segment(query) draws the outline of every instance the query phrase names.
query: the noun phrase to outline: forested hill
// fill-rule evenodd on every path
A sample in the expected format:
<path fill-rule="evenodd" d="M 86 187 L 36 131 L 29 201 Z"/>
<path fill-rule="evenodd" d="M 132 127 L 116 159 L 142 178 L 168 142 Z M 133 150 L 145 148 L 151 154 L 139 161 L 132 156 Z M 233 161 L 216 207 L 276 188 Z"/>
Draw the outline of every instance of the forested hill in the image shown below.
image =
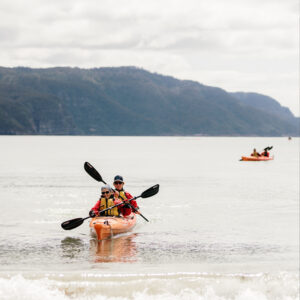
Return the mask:
<path fill-rule="evenodd" d="M 262 95 L 251 93 L 229 93 L 219 88 L 207 86 L 196 82 L 185 80 L 178 80 L 172 77 L 155 74 L 133 67 L 104 68 L 92 69 L 66 68 L 35 69 L 25 68 L 0 68 L 0 134 L 100 135 L 181 135 L 276 136 L 299 135 L 299 119 L 295 118 L 288 108 L 283 107 L 275 100 Z"/>

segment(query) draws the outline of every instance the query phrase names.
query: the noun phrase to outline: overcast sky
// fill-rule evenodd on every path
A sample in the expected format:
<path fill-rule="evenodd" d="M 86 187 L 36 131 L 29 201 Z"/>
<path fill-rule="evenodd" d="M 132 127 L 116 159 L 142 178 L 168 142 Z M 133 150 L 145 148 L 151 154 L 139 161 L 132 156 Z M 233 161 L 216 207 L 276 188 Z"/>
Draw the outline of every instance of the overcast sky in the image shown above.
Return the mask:
<path fill-rule="evenodd" d="M 41 67 L 66 66 L 91 67 L 120 66 L 137 66 L 153 72 L 173 76 L 180 79 L 191 79 L 207 85 L 217 86 L 229 91 L 241 91 L 262 93 L 273 97 L 283 105 L 289 107 L 295 115 L 299 116 L 298 67 L 298 44 L 299 40 L 298 23 L 298 0 L 78 0 L 0 0 L 0 65 L 10 67 L 18 66 Z"/>

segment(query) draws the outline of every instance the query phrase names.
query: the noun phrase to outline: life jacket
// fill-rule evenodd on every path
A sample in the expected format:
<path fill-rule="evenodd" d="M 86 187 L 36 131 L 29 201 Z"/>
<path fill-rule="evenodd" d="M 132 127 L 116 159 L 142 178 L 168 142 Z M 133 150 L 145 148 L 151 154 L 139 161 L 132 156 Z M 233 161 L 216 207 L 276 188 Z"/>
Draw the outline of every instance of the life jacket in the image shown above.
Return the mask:
<path fill-rule="evenodd" d="M 127 199 L 126 195 L 124 190 L 118 191 L 119 193 L 119 194 L 118 198 L 123 201 L 126 201 Z"/>
<path fill-rule="evenodd" d="M 103 210 L 107 208 L 115 205 L 113 198 L 110 198 L 106 199 L 105 197 L 101 197 L 100 202 L 100 210 Z M 100 214 L 101 216 L 105 215 L 106 216 L 119 216 L 119 214 L 118 207 L 115 207 L 110 210 L 103 212 Z"/>
<path fill-rule="evenodd" d="M 120 209 L 123 216 L 127 216 L 131 214 L 132 210 L 130 207 L 121 207 L 121 209 Z M 119 196 L 118 199 L 120 199 L 122 201 L 126 201 L 127 199 L 131 198 L 129 195 L 129 198 L 126 196 L 126 192 L 123 190 L 119 191 L 117 192 L 119 192 Z M 134 203 L 131 203 L 131 205 L 136 206 L 138 205 L 134 205 Z"/>

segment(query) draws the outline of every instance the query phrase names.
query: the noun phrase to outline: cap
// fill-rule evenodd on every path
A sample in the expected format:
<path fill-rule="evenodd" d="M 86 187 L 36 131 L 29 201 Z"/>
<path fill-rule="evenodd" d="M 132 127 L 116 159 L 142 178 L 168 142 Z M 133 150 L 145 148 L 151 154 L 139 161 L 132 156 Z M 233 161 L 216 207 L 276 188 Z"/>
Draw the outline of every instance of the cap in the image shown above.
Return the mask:
<path fill-rule="evenodd" d="M 117 181 L 124 182 L 123 179 L 124 178 L 120 175 L 116 175 L 114 178 L 114 182 Z"/>

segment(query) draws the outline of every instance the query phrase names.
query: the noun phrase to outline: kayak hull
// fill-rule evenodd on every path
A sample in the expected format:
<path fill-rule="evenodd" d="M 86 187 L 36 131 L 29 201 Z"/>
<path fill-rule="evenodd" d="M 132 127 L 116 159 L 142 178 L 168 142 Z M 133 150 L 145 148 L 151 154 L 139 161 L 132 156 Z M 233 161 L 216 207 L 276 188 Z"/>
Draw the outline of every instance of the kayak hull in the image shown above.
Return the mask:
<path fill-rule="evenodd" d="M 91 234 L 96 237 L 97 237 L 98 240 L 102 240 L 110 238 L 118 234 L 124 233 L 130 231 L 136 224 L 136 215 L 134 214 L 130 214 L 129 216 L 125 217 L 118 217 L 108 216 L 98 217 L 92 218 L 89 225 L 91 230 Z"/>
<path fill-rule="evenodd" d="M 274 156 L 270 157 L 262 156 L 259 157 L 251 156 L 250 157 L 242 156 L 241 160 L 244 161 L 266 161 L 273 160 L 274 158 Z"/>

